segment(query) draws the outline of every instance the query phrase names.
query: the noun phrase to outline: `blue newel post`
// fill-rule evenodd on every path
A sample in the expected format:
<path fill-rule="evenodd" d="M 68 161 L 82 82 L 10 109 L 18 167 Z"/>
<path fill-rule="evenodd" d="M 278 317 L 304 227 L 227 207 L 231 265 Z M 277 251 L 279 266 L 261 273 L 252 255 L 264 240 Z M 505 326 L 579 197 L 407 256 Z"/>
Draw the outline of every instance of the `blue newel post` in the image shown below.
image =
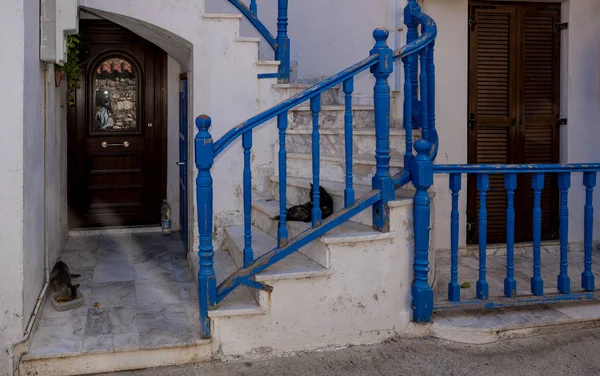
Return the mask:
<path fill-rule="evenodd" d="M 412 301 L 414 322 L 429 322 L 432 316 L 433 302 L 433 292 L 428 282 L 428 274 L 430 270 L 428 248 L 429 250 L 430 222 L 430 198 L 428 192 L 429 187 L 433 184 L 433 163 L 428 155 L 431 146 L 428 141 L 422 139 L 415 142 L 415 148 L 417 152 L 417 156 L 413 159 L 411 167 L 412 180 L 417 190 L 414 199 L 414 207 L 413 211 L 414 221 L 415 254 L 414 265 L 414 281 L 412 287 Z"/>
<path fill-rule="evenodd" d="M 214 155 L 213 140 L 209 132 L 211 120 L 207 115 L 200 115 L 196 120 L 198 132 L 195 138 L 195 163 L 198 170 L 198 175 L 196 181 L 197 206 L 198 210 L 199 245 L 199 260 L 198 287 L 201 329 L 201 336 L 206 339 L 211 337 L 210 322 L 208 316 L 208 311 L 215 308 L 217 287 L 215 274 L 213 266 L 213 258 L 214 254 L 212 242 L 213 222 L 213 183 L 210 171 L 214 161 Z"/>
<path fill-rule="evenodd" d="M 277 41 L 276 60 L 280 62 L 279 71 L 279 80 L 283 83 L 289 83 L 290 79 L 290 41 L 288 35 L 288 0 L 278 0 Z"/>
<path fill-rule="evenodd" d="M 371 55 L 379 54 L 379 63 L 371 67 L 371 73 L 375 76 L 376 80 L 374 91 L 375 122 L 376 138 L 376 173 L 372 180 L 373 189 L 377 189 L 381 191 L 381 200 L 377 203 L 373 205 L 373 227 L 378 230 L 385 232 L 389 232 L 389 210 L 386 203 L 394 199 L 395 193 L 394 185 L 390 171 L 390 110 L 390 87 L 388 83 L 388 78 L 393 70 L 393 52 L 386 43 L 389 33 L 387 29 L 379 28 L 373 32 L 373 36 L 376 41 L 374 48 L 370 51 Z"/>

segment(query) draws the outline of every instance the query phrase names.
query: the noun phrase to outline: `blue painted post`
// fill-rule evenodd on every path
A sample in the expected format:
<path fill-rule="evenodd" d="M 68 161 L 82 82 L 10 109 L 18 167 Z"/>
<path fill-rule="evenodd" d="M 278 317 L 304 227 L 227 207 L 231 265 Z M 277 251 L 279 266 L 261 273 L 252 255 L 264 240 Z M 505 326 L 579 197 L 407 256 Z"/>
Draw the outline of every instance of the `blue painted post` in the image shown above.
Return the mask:
<path fill-rule="evenodd" d="M 372 180 L 373 189 L 381 190 L 381 200 L 373 206 L 373 225 L 375 229 L 385 232 L 389 232 L 389 210 L 386 204 L 395 197 L 394 183 L 391 177 L 390 168 L 390 144 L 389 140 L 390 136 L 390 87 L 388 84 L 388 78 L 393 70 L 393 52 L 386 43 L 389 33 L 387 29 L 379 28 L 373 32 L 373 36 L 376 41 L 374 48 L 370 51 L 370 55 L 379 54 L 379 63 L 371 67 L 371 73 L 375 76 L 376 80 L 374 91 L 375 122 L 376 140 L 376 173 Z"/>
<path fill-rule="evenodd" d="M 517 296 L 516 281 L 514 277 L 514 255 L 515 213 L 514 202 L 515 192 L 517 185 L 517 175 L 513 173 L 505 174 L 504 181 L 507 192 L 506 227 L 507 257 L 507 273 L 504 282 L 504 293 L 508 298 Z"/>
<path fill-rule="evenodd" d="M 414 222 L 415 255 L 414 266 L 414 280 L 411 291 L 412 295 L 413 316 L 415 322 L 429 322 L 432 316 L 433 302 L 433 291 L 428 283 L 429 263 L 429 256 L 428 251 L 429 247 L 430 225 L 430 198 L 428 192 L 429 187 L 433 184 L 433 164 L 428 155 L 430 146 L 428 141 L 422 139 L 415 142 L 415 147 L 417 154 L 411 165 L 412 181 L 417 190 L 414 197 L 414 206 L 413 210 Z"/>
<path fill-rule="evenodd" d="M 244 196 L 244 239 L 243 262 L 245 268 L 249 266 L 253 261 L 252 239 L 251 228 L 251 206 L 252 202 L 251 165 L 252 132 L 251 130 L 243 134 L 242 139 L 242 143 L 244 151 L 244 170 L 243 174 Z"/>
<path fill-rule="evenodd" d="M 596 185 L 596 172 L 584 172 L 583 182 L 586 189 L 586 198 L 584 211 L 585 215 L 584 224 L 584 271 L 582 274 L 582 288 L 586 291 L 594 291 L 595 287 L 594 280 L 594 275 L 592 271 L 592 252 L 593 230 L 593 215 L 594 211 L 593 204 L 593 190 Z"/>
<path fill-rule="evenodd" d="M 354 204 L 355 200 L 355 194 L 353 186 L 353 125 L 352 102 L 352 94 L 354 90 L 354 79 L 352 77 L 343 82 L 343 88 L 345 95 L 345 152 L 346 156 L 345 160 L 346 166 L 346 187 L 344 193 L 345 208 L 348 208 Z"/>
<path fill-rule="evenodd" d="M 421 118 L 420 123 L 421 127 L 422 137 L 423 138 L 429 141 L 429 128 L 428 124 L 429 120 L 428 107 L 429 106 L 428 91 L 429 85 L 428 80 L 428 76 L 426 67 L 428 66 L 428 53 L 427 48 L 424 49 L 419 52 L 421 65 L 420 84 L 420 104 L 421 106 L 420 111 Z"/>
<path fill-rule="evenodd" d="M 210 326 L 208 311 L 215 308 L 217 291 L 216 284 L 216 278 L 213 266 L 213 258 L 214 254 L 212 242 L 213 222 L 213 183 L 210 171 L 214 162 L 213 140 L 209 132 L 211 121 L 210 117 L 201 114 L 196 120 L 198 132 L 195 138 L 195 163 L 198 170 L 198 175 L 196 181 L 196 189 L 198 213 L 199 243 L 199 258 L 198 287 L 201 330 L 201 336 L 206 339 L 211 337 Z"/>
<path fill-rule="evenodd" d="M 569 213 L 568 206 L 568 191 L 571 185 L 571 174 L 568 172 L 558 174 L 558 184 L 560 191 L 560 208 L 559 212 L 560 220 L 560 273 L 557 278 L 557 287 L 558 291 L 564 294 L 570 293 L 570 278 L 568 274 L 568 217 Z"/>
<path fill-rule="evenodd" d="M 278 13 L 277 26 L 278 30 L 277 37 L 277 41 L 276 60 L 282 64 L 279 67 L 279 78 L 281 83 L 289 83 L 290 77 L 290 41 L 288 35 L 288 0 L 278 0 Z"/>
<path fill-rule="evenodd" d="M 257 3 L 256 0 L 251 0 L 250 7 L 250 12 L 256 16 L 257 16 L 258 11 L 257 7 Z"/>
<path fill-rule="evenodd" d="M 533 252 L 534 256 L 533 271 L 533 276 L 531 279 L 531 293 L 537 296 L 543 296 L 544 293 L 543 288 L 543 280 L 541 277 L 541 238 L 542 226 L 541 219 L 542 215 L 541 204 L 541 196 L 544 185 L 544 173 L 534 173 L 532 176 L 532 186 L 534 193 L 533 220 Z"/>
<path fill-rule="evenodd" d="M 288 114 L 286 112 L 277 116 L 277 121 L 279 132 L 279 151 L 278 155 L 279 169 L 279 184 L 280 216 L 278 232 L 278 243 L 279 247 L 283 247 L 287 245 L 288 235 L 288 231 L 286 226 L 287 212 L 286 201 L 287 179 L 287 167 L 286 163 L 287 159 L 286 146 L 286 131 L 288 124 Z"/>
<path fill-rule="evenodd" d="M 458 282 L 458 262 L 459 240 L 459 193 L 461 189 L 461 173 L 452 173 L 449 178 L 449 184 L 452 195 L 451 226 L 451 279 L 448 285 L 448 300 L 452 302 L 460 302 L 460 286 Z"/>
<path fill-rule="evenodd" d="M 412 55 L 402 59 L 404 66 L 404 79 L 405 77 L 404 88 L 403 113 L 403 124 L 405 131 L 405 146 L 404 165 L 406 168 L 410 168 L 412 161 L 414 157 L 413 153 L 412 130 L 413 129 L 412 122 L 412 85 L 411 81 L 413 57 Z"/>
<path fill-rule="evenodd" d="M 412 14 L 420 13 L 421 9 L 416 0 L 408 0 L 408 3 L 404 10 L 404 22 L 407 27 L 407 44 L 417 39 L 418 37 L 418 32 L 419 20 L 415 17 L 412 16 Z M 415 58 L 410 66 L 411 72 L 410 76 L 412 100 L 412 115 L 418 114 L 420 110 L 419 106 L 418 91 L 418 59 Z M 419 121 L 411 123 L 414 129 L 418 129 L 421 125 Z"/>
<path fill-rule="evenodd" d="M 436 127 L 435 107 L 436 83 L 434 53 L 435 42 L 432 42 L 427 49 L 428 54 L 427 61 L 428 90 L 428 113 L 429 117 L 428 122 L 428 140 L 431 143 L 435 143 L 438 137 Z"/>
<path fill-rule="evenodd" d="M 486 258 L 487 236 L 487 192 L 489 189 L 489 174 L 477 174 L 477 188 L 479 192 L 480 199 L 479 218 L 479 278 L 476 285 L 476 294 L 478 299 L 485 300 L 489 298 L 489 287 L 486 278 Z"/>
<path fill-rule="evenodd" d="M 321 107 L 321 97 L 318 95 L 310 99 L 310 106 L 312 114 L 313 125 L 312 130 L 312 158 L 313 180 L 313 191 L 312 226 L 317 227 L 321 225 L 322 219 L 322 214 L 320 206 L 320 143 L 319 124 L 318 120 Z"/>

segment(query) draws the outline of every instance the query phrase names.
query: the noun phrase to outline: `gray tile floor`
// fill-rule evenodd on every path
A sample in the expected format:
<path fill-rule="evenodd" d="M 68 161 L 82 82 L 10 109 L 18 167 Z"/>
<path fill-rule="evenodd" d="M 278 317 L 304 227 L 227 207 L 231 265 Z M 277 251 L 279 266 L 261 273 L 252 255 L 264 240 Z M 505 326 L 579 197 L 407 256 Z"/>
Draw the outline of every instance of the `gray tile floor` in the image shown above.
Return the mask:
<path fill-rule="evenodd" d="M 82 274 L 73 282 L 82 284 L 80 289 L 85 298 L 84 307 L 64 312 L 57 312 L 47 298 L 33 341 L 29 357 L 59 356 L 185 345 L 199 342 L 198 299 L 195 285 L 179 235 L 164 236 L 160 233 L 136 233 L 112 235 L 93 235 L 70 238 L 59 259 L 67 263 L 73 273 Z"/>

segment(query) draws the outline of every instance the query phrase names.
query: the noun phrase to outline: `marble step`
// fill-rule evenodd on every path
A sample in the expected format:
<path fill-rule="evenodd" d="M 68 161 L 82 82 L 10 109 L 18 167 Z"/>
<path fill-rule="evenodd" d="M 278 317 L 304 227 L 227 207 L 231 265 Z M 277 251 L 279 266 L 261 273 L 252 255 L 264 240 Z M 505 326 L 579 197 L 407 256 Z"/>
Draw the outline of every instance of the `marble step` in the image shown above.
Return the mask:
<path fill-rule="evenodd" d="M 313 85 L 305 84 L 274 84 L 273 87 L 279 95 L 279 100 L 285 100 L 290 98 L 309 88 L 309 87 Z M 339 87 L 335 87 L 328 90 L 321 94 L 322 105 L 337 105 L 341 104 L 340 89 Z"/>
<path fill-rule="evenodd" d="M 352 221 L 347 221 L 326 233 L 325 235 L 302 248 L 298 251 L 326 268 L 330 268 L 327 244 L 333 244 L 346 243 L 355 245 L 361 242 L 369 242 L 375 239 L 379 239 L 382 234 L 371 227 Z M 279 201 L 275 200 L 255 200 L 252 204 L 252 224 L 273 237 L 277 237 L 279 221 L 274 219 L 279 213 Z M 289 238 L 290 239 L 309 229 L 311 225 L 310 223 L 292 221 L 288 221 L 287 226 Z M 384 235 L 386 235 L 393 236 L 392 232 Z"/>
<path fill-rule="evenodd" d="M 345 105 L 323 105 L 319 114 L 319 129 L 343 129 L 345 124 Z M 313 125 L 312 113 L 308 104 L 302 106 L 296 107 L 289 111 L 289 120 L 288 129 L 292 130 L 301 129 L 311 130 Z M 374 107 L 363 105 L 353 105 L 353 123 L 354 129 L 374 129 Z M 401 128 L 395 121 L 393 127 Z"/>
<path fill-rule="evenodd" d="M 226 297 L 223 301 L 219 303 L 217 309 L 209 312 L 210 317 L 236 316 L 243 315 L 253 315 L 265 313 L 258 303 L 255 297 L 252 293 L 249 287 L 243 286 L 239 286 Z M 229 252 L 222 250 L 214 252 L 214 268 L 217 279 L 217 285 L 238 269 L 234 261 Z M 198 252 L 189 252 L 188 257 L 193 273 L 196 277 L 199 267 L 199 259 Z M 198 279 L 194 278 L 197 287 Z"/>
<path fill-rule="evenodd" d="M 329 275 L 331 271 L 304 255 L 298 252 L 294 252 L 282 260 L 263 271 L 255 276 L 255 280 L 261 282 L 267 282 L 277 280 L 283 280 L 309 278 Z M 232 226 L 226 228 L 226 244 L 227 248 L 238 268 L 243 267 L 243 252 L 245 239 L 244 235 L 244 226 Z M 255 259 L 261 256 L 274 248 L 277 242 L 276 238 L 256 227 L 252 225 L 251 229 L 252 235 L 252 246 L 254 258 Z"/>
<path fill-rule="evenodd" d="M 326 177 L 328 181 L 341 182 L 345 182 L 346 166 L 346 161 L 344 155 L 321 154 L 320 163 L 320 177 Z M 370 185 L 375 174 L 376 170 L 376 162 L 374 154 L 357 154 L 353 156 L 353 180 L 354 184 Z M 287 153 L 287 175 L 289 176 L 312 179 L 312 155 L 309 153 Z M 390 167 L 391 174 L 393 175 L 402 170 L 404 154 L 391 154 Z M 278 177 L 278 168 L 274 172 Z M 274 149 L 274 156 L 276 157 L 277 153 Z"/>
<path fill-rule="evenodd" d="M 320 140 L 321 150 L 331 154 L 345 156 L 345 132 L 343 128 L 336 128 L 332 129 L 320 129 Z M 286 132 L 286 146 L 288 152 L 297 153 L 311 153 L 312 149 L 312 129 L 291 129 Z M 375 130 L 369 128 L 365 129 L 353 129 L 353 154 L 374 154 L 376 149 L 376 143 Z M 404 129 L 395 129 L 390 129 L 390 149 L 397 152 L 402 152 L 406 149 L 405 142 L 405 137 L 406 133 Z M 413 133 L 413 142 L 420 138 L 421 131 L 416 129 Z"/>

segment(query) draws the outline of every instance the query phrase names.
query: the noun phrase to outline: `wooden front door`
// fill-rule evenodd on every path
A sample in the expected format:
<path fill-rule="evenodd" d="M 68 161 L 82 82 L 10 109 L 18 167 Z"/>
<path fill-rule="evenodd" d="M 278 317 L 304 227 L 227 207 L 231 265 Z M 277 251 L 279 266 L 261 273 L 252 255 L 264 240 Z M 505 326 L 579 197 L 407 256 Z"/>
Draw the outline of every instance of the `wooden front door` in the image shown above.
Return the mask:
<path fill-rule="evenodd" d="M 468 158 L 470 164 L 498 164 L 559 163 L 559 126 L 559 91 L 560 33 L 558 27 L 560 20 L 560 4 L 470 2 L 469 101 L 469 145 Z M 505 243 L 506 223 L 506 194 L 503 175 L 491 175 L 487 202 L 488 220 L 488 243 Z M 531 187 L 531 175 L 520 175 L 518 181 L 515 206 L 516 222 L 515 241 L 530 241 L 532 237 L 532 221 L 533 193 Z M 546 174 L 542 200 L 542 235 L 545 240 L 557 238 L 558 218 L 558 193 L 555 176 Z M 468 241 L 474 243 L 478 241 L 478 205 L 479 199 L 474 176 L 469 178 L 468 210 Z"/>
<path fill-rule="evenodd" d="M 88 49 L 84 73 L 80 78 L 80 88 L 76 89 L 75 104 L 69 112 L 68 127 L 68 150 L 70 221 L 70 227 L 86 227 L 148 225 L 160 223 L 160 204 L 166 193 L 166 95 L 163 90 L 165 86 L 166 55 L 162 50 L 123 28 L 105 21 L 82 21 L 80 27 Z"/>

